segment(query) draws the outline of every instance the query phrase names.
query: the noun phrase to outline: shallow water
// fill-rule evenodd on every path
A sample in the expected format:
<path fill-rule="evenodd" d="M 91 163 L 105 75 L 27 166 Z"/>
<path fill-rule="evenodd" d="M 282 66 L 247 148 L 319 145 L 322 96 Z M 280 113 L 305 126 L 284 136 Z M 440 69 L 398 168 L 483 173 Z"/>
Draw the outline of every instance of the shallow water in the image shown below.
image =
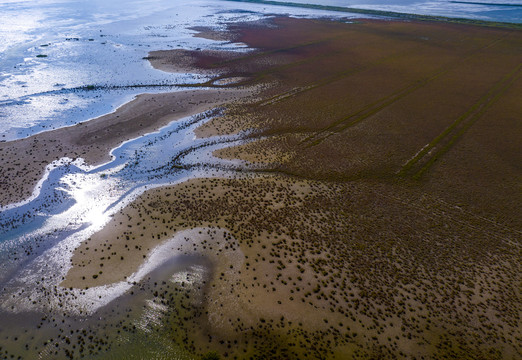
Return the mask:
<path fill-rule="evenodd" d="M 127 142 L 112 151 L 113 160 L 98 167 L 86 166 L 81 160 L 63 159 L 48 165 L 47 172 L 30 199 L 9 206 L 0 212 L 0 332 L 2 346 L 0 357 L 10 355 L 46 358 L 63 358 L 65 353 L 55 354 L 56 348 L 66 347 L 71 340 L 61 337 L 64 331 L 70 332 L 91 358 L 111 356 L 130 358 L 190 358 L 190 354 L 183 352 L 161 327 L 168 311 L 156 304 L 149 293 L 143 293 L 148 285 L 137 273 L 134 277 L 141 285 L 122 283 L 82 290 L 65 289 L 59 286 L 67 271 L 72 252 L 79 244 L 105 225 L 112 215 L 149 188 L 203 176 L 228 176 L 235 173 L 229 167 L 237 164 L 213 158 L 209 151 L 240 140 L 241 135 L 197 140 L 192 130 L 210 118 L 201 115 L 178 120 L 155 132 Z M 236 5 L 205 1 L 172 7 L 171 2 L 125 2 L 127 12 L 121 17 L 116 2 L 95 2 L 96 6 L 83 9 L 81 3 L 66 1 L 0 3 L 0 13 L 6 21 L 9 12 L 15 14 L 18 28 L 0 27 L 0 31 L 5 40 L 0 57 L 0 133 L 3 140 L 15 139 L 46 130 L 76 123 L 113 110 L 139 93 L 177 90 L 171 86 L 137 89 L 128 86 L 146 84 L 174 84 L 203 81 L 201 76 L 192 74 L 170 74 L 155 70 L 142 58 L 152 50 L 178 47 L 189 48 L 231 48 L 243 51 L 241 44 L 231 44 L 192 37 L 190 26 L 203 25 L 217 27 L 228 21 L 256 20 L 264 16 L 262 12 L 237 10 Z M 194 274 L 208 271 L 173 254 L 167 271 L 179 273 L 181 267 L 187 267 Z M 165 265 L 155 270 L 156 263 L 151 263 L 145 275 L 165 277 Z M 115 330 L 123 321 L 133 328 L 122 336 Z M 172 166 L 174 157 L 184 153 L 181 168 Z M 144 334 L 151 331 L 160 335 L 144 340 Z M 311 11 L 295 11 L 305 16 Z M 94 85 L 96 90 L 86 89 L 86 85 Z M 213 166 L 200 167 L 200 162 Z M 141 292 L 142 296 L 130 296 Z"/>
<path fill-rule="evenodd" d="M 191 37 L 193 31 L 187 29 L 188 24 L 198 25 L 212 10 L 201 7 L 202 11 L 195 11 L 196 7 L 179 5 L 173 10 L 170 1 L 94 1 L 86 2 L 64 1 L 26 1 L 0 4 L 0 37 L 5 39 L 0 54 L 0 132 L 5 140 L 22 137 L 44 130 L 72 124 L 101 115 L 130 100 L 139 92 L 172 91 L 172 87 L 152 89 L 136 89 L 131 86 L 194 83 L 201 81 L 200 77 L 189 74 L 168 74 L 154 70 L 144 58 L 150 50 L 166 49 L 178 46 L 193 48 L 210 46 L 211 41 Z M 15 32 L 10 25 L 11 13 L 19 25 Z M 85 86 L 96 86 L 97 90 L 90 90 Z"/>
<path fill-rule="evenodd" d="M 112 151 L 113 160 L 95 168 L 86 166 L 78 162 L 64 160 L 61 165 L 52 168 L 33 199 L 0 212 L 0 260 L 0 282 L 12 276 L 12 268 L 17 268 L 22 264 L 63 240 L 73 232 L 77 234 L 84 232 L 83 238 L 100 228 L 109 220 L 110 216 L 141 193 L 154 187 L 176 183 L 196 176 L 225 176 L 234 174 L 233 170 L 227 171 L 235 162 L 219 159 L 212 156 L 212 150 L 240 141 L 242 134 L 201 139 L 195 139 L 194 129 L 209 119 L 200 115 L 173 122 L 158 131 L 127 142 Z M 174 168 L 172 160 L 180 153 L 186 153 L 181 164 L 187 168 Z M 207 167 L 195 166 L 203 160 Z M 41 238 L 46 238 L 44 242 L 37 241 Z"/>
<path fill-rule="evenodd" d="M 108 304 L 91 315 L 73 314 L 55 309 L 50 312 L 42 313 L 31 311 L 15 314 L 0 310 L 0 315 L 5 322 L 10 324 L 9 331 L 5 328 L 0 327 L 3 348 L 1 354 L 20 354 L 26 358 L 54 359 L 65 358 L 65 349 L 74 352 L 75 359 L 81 354 L 90 359 L 104 359 L 108 358 L 121 359 L 192 359 L 192 354 L 171 340 L 176 333 L 177 324 L 169 314 L 179 312 L 181 308 L 177 306 L 189 295 L 195 301 L 202 296 L 202 290 L 212 271 L 212 264 L 202 257 L 196 256 L 179 255 L 170 257 L 139 280 L 128 285 L 128 291 L 116 301 Z M 74 297 L 70 294 L 56 294 L 62 301 Z M 189 311 L 182 315 L 190 315 Z"/>
<path fill-rule="evenodd" d="M 75 123 L 107 112 L 141 92 L 176 91 L 173 87 L 139 89 L 126 87 L 135 84 L 170 84 L 202 81 L 201 76 L 193 74 L 171 74 L 153 69 L 142 57 L 152 50 L 178 47 L 189 48 L 215 48 L 244 50 L 242 44 L 214 41 L 193 37 L 192 26 L 208 26 L 219 29 L 227 22 L 255 20 L 264 17 L 265 7 L 251 4 L 240 5 L 219 1 L 193 1 L 187 4 L 173 5 L 170 1 L 94 2 L 88 6 L 73 1 L 42 0 L 35 2 L 2 2 L 0 12 L 6 20 L 10 11 L 20 26 L 12 29 L 0 22 L 0 33 L 7 38 L 0 56 L 0 135 L 8 140 Z M 38 259 L 44 252 L 57 246 L 70 237 L 76 237 L 80 241 L 104 225 L 112 214 L 148 188 L 177 182 L 203 174 L 207 176 L 223 175 L 224 169 L 191 167 L 173 169 L 172 161 L 179 153 L 184 152 L 184 163 L 232 165 L 238 164 L 213 158 L 209 151 L 239 140 L 240 136 L 197 141 L 193 133 L 194 128 L 205 119 L 197 116 L 172 123 L 159 131 L 127 142 L 112 151 L 114 159 L 108 163 L 94 168 L 84 165 L 81 160 L 62 159 L 48 165 L 46 174 L 29 199 L 8 206 L 0 211 L 0 282 L 8 281 L 19 271 Z M 325 15 L 346 17 L 342 15 L 303 9 L 292 9 L 292 14 L 300 16 Z M 270 13 L 288 13 L 286 7 L 270 7 Z M 48 58 L 36 58 L 43 48 Z M 84 88 L 94 83 L 96 90 Z M 126 11 L 119 15 L 123 3 Z M 55 81 L 60 78 L 59 86 Z"/>
<path fill-rule="evenodd" d="M 104 1 L 98 0 L 83 2 L 64 0 L 0 1 L 0 125 L 0 141 L 25 137 L 38 132 L 76 123 L 107 113 L 143 92 L 171 91 L 176 84 L 198 83 L 209 79 L 193 74 L 169 74 L 154 70 L 144 58 L 150 51 L 181 47 L 190 49 L 219 47 L 238 48 L 238 44 L 231 44 L 193 37 L 193 26 L 223 27 L 226 22 L 256 20 L 268 13 L 301 16 L 326 16 L 349 17 L 349 14 L 314 10 L 233 2 L 222 0 L 193 0 L 180 4 L 165 0 Z M 522 5 L 520 0 L 495 0 L 466 2 L 442 0 L 362 0 L 295 0 L 294 2 L 407 12 L 500 21 L 522 22 L 522 7 L 505 5 Z M 135 88 L 152 84 L 153 88 Z"/>
<path fill-rule="evenodd" d="M 274 0 L 280 2 L 289 2 L 309 4 L 315 4 L 377 10 L 440 16 L 477 19 L 491 21 L 522 23 L 522 0 L 415 0 L 293 0 L 289 1 L 279 0 Z"/>
<path fill-rule="evenodd" d="M 23 324 L 17 328 L 18 337 L 30 344 L 45 358 L 55 358 L 55 353 L 42 347 L 27 335 L 50 338 L 56 336 L 53 322 L 34 331 L 30 318 L 35 323 L 44 313 L 63 322 L 60 328 L 87 329 L 98 334 L 107 331 L 112 340 L 119 338 L 114 329 L 122 319 L 133 324 L 143 323 L 143 309 L 148 309 L 147 324 L 142 330 L 130 332 L 122 343 L 109 347 L 102 342 L 100 356 L 109 353 L 117 357 L 129 350 L 128 344 L 133 343 L 133 354 L 141 354 L 136 358 L 162 358 L 157 354 L 170 354 L 167 358 L 185 358 L 189 356 L 174 344 L 165 342 L 169 334 L 159 330 L 157 343 L 152 349 L 139 341 L 149 326 L 161 325 L 171 310 L 155 305 L 153 297 L 132 297 L 132 304 L 128 309 L 129 321 L 119 310 L 113 318 L 101 315 L 119 308 L 129 300 L 129 292 L 135 292 L 133 282 L 140 282 L 166 265 L 179 276 L 184 257 L 182 253 L 172 252 L 170 242 L 150 254 L 146 263 L 126 282 L 82 290 L 61 288 L 59 284 L 67 273 L 73 250 L 83 241 L 106 224 L 111 216 L 146 190 L 159 186 L 178 183 L 194 177 L 235 176 L 234 168 L 238 163 L 212 157 L 212 150 L 240 142 L 243 135 L 213 137 L 206 139 L 196 139 L 193 130 L 213 117 L 216 112 L 209 112 L 209 117 L 202 114 L 175 121 L 156 132 L 126 142 L 112 152 L 113 160 L 98 167 L 89 167 L 77 161 L 64 160 L 49 169 L 48 175 L 34 199 L 0 212 L 1 233 L 0 250 L 0 317 L 0 334 L 8 329 L 4 326 L 13 322 Z M 15 344 L 12 335 L 5 338 L 6 349 L 17 354 L 29 354 Z M 179 153 L 184 154 L 175 164 L 179 167 L 173 167 L 173 160 Z M 192 267 L 191 274 L 208 270 Z M 160 323 L 150 322 L 154 313 Z M 78 317 L 85 323 L 77 325 Z M 205 166 L 198 165 L 202 160 Z"/>
<path fill-rule="evenodd" d="M 233 21 L 248 21 L 262 18 L 267 10 L 265 5 L 241 4 L 216 0 L 196 0 L 180 3 L 164 0 L 105 1 L 99 0 L 84 2 L 60 0 L 38 0 L 34 1 L 0 2 L 0 77 L 0 141 L 25 137 L 43 131 L 80 122 L 109 112 L 143 92 L 173 91 L 174 85 L 200 83 L 209 79 L 197 74 L 171 74 L 154 70 L 145 58 L 150 51 L 177 48 L 195 49 L 200 48 L 225 48 L 241 50 L 241 45 L 215 41 L 191 36 L 196 32 L 190 27 L 199 26 L 222 28 L 225 23 Z M 269 8 L 271 13 L 292 14 L 299 16 L 326 15 L 346 17 L 348 15 L 274 6 Z"/>

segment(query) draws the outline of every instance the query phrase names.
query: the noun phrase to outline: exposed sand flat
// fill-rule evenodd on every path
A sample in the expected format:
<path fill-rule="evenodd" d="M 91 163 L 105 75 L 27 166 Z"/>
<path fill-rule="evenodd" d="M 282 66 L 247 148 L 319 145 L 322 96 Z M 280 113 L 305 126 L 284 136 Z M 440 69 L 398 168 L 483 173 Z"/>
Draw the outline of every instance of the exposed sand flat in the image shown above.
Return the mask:
<path fill-rule="evenodd" d="M 149 53 L 148 59 L 153 67 L 162 71 L 178 73 L 191 73 L 191 72 L 207 74 L 218 74 L 220 69 L 217 65 L 212 68 L 206 68 L 203 64 L 204 58 L 206 63 L 219 61 L 220 62 L 243 56 L 241 53 L 236 53 L 228 51 L 212 50 L 199 50 L 196 54 L 192 51 L 183 49 L 175 49 L 173 50 L 163 50 L 153 51 Z"/>
<path fill-rule="evenodd" d="M 77 158 L 84 158 L 89 165 L 101 164 L 110 160 L 109 151 L 125 141 L 155 130 L 175 120 L 215 108 L 222 104 L 235 101 L 249 94 L 249 90 L 225 89 L 227 90 L 193 90 L 162 94 L 144 94 L 119 108 L 114 112 L 92 120 L 73 126 L 45 132 L 25 139 L 10 142 L 0 143 L 0 202 L 1 206 L 22 200 L 31 195 L 35 186 L 40 179 L 47 164 L 62 157 Z"/>

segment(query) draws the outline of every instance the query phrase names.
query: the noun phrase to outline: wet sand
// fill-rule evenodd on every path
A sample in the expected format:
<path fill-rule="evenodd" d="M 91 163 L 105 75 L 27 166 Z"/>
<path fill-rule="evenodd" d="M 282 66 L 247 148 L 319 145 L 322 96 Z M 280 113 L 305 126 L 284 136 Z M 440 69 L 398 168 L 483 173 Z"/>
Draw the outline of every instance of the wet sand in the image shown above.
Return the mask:
<path fill-rule="evenodd" d="M 88 165 L 98 165 L 111 160 L 110 151 L 125 141 L 156 130 L 175 120 L 201 113 L 227 103 L 236 101 L 248 95 L 251 90 L 241 89 L 192 90 L 163 94 L 143 94 L 109 114 L 77 125 L 41 133 L 22 140 L 0 143 L 0 171 L 2 175 L 0 182 L 0 207 L 28 198 L 33 192 L 34 188 L 43 175 L 46 166 L 55 160 L 65 157 L 73 159 L 83 158 Z"/>

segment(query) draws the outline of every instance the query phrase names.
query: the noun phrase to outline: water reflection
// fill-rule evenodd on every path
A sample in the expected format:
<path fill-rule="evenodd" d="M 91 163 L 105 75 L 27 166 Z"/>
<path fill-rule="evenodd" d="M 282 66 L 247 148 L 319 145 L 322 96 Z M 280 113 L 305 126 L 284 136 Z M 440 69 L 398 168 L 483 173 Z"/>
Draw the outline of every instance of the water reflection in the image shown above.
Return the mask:
<path fill-rule="evenodd" d="M 205 139 L 196 139 L 194 133 L 195 128 L 208 121 L 215 112 L 209 113 L 183 119 L 170 124 L 158 131 L 127 142 L 112 151 L 113 160 L 96 168 L 86 166 L 79 160 L 64 159 L 50 167 L 48 175 L 33 199 L 12 207 L 0 213 L 0 225 L 3 241 L 0 242 L 0 257 L 3 261 L 0 270 L 0 282 L 7 281 L 15 275 L 17 271 L 22 272 L 31 261 L 36 262 L 41 255 L 53 248 L 67 247 L 73 249 L 91 234 L 101 229 L 110 219 L 111 215 L 123 207 L 143 192 L 154 187 L 177 183 L 192 177 L 209 176 L 235 176 L 233 165 L 239 164 L 213 157 L 212 150 L 239 142 L 244 135 L 222 136 Z M 181 159 L 183 166 L 173 166 L 173 159 L 180 159 L 179 154 L 185 154 Z M 68 263 L 68 259 L 60 259 L 62 265 Z"/>

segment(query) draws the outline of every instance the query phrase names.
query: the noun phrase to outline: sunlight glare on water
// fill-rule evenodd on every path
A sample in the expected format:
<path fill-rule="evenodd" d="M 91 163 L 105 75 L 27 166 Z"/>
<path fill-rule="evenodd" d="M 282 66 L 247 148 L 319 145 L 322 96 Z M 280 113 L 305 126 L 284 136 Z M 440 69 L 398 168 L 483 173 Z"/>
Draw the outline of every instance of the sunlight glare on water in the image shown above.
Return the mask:
<path fill-rule="evenodd" d="M 105 213 L 105 209 L 113 202 L 117 200 L 121 193 L 116 190 L 116 181 L 113 179 L 107 179 L 101 182 L 99 174 L 68 174 L 63 179 L 63 183 L 67 185 L 68 190 L 64 189 L 70 197 L 74 199 L 76 203 L 72 208 L 63 214 L 64 218 L 73 219 L 77 219 L 83 223 L 99 228 L 109 220 L 109 216 Z"/>

